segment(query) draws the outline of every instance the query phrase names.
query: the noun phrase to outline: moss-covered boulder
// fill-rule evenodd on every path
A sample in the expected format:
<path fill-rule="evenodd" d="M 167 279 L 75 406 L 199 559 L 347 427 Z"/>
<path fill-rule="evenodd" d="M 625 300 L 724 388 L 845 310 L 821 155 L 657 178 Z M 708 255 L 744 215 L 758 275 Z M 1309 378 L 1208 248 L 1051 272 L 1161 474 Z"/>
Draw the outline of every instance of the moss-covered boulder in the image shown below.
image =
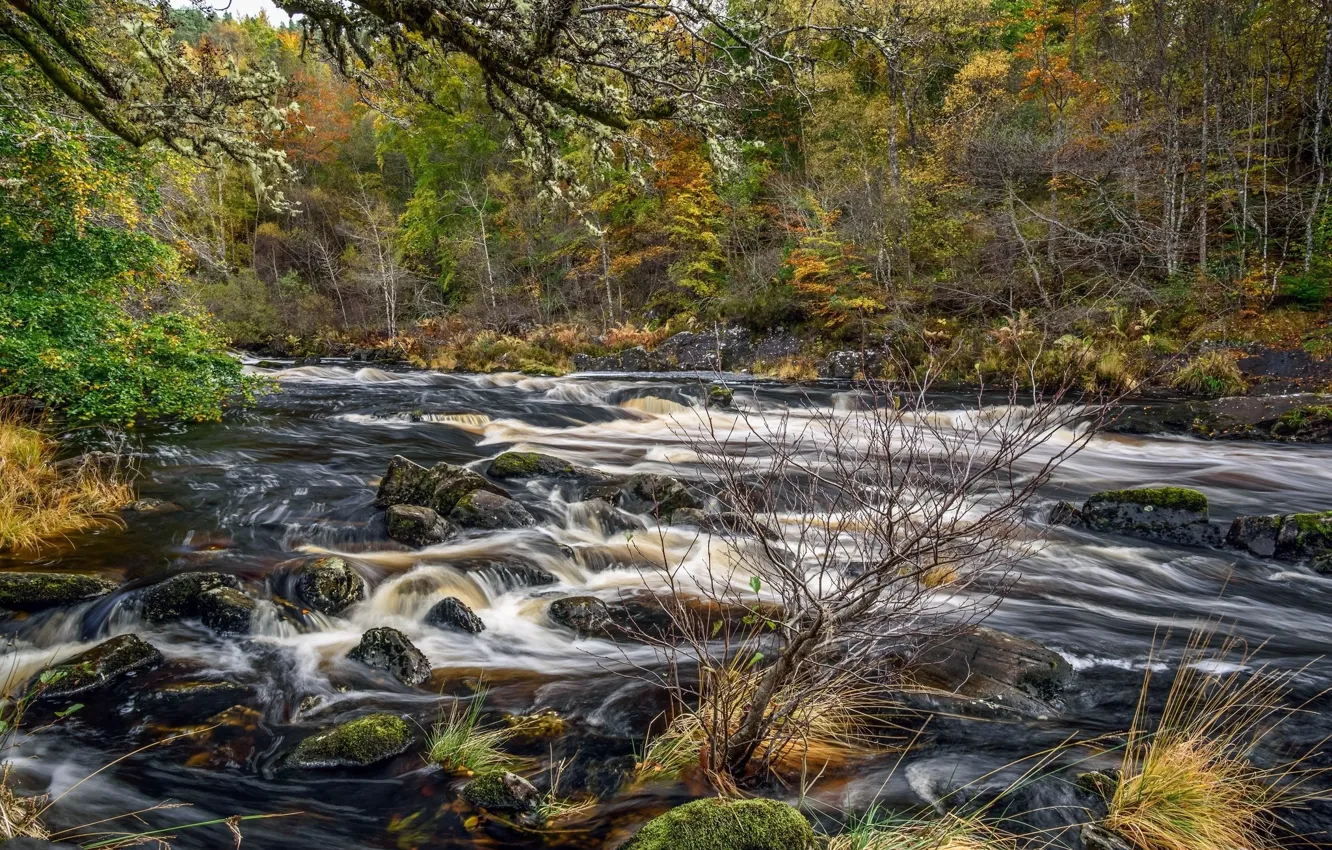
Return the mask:
<path fill-rule="evenodd" d="M 348 654 L 348 658 L 388 672 L 400 681 L 412 687 L 428 680 L 431 670 L 428 658 L 400 631 L 390 627 L 375 627 L 364 633 L 360 642 Z"/>
<path fill-rule="evenodd" d="M 537 520 L 519 503 L 506 497 L 484 490 L 474 490 L 461 498 L 449 515 L 449 520 L 458 526 L 467 529 L 492 530 L 531 527 Z"/>
<path fill-rule="evenodd" d="M 1199 491 L 1177 487 L 1161 487 L 1105 491 L 1092 495 L 1083 506 L 1081 516 L 1087 528 L 1097 531 L 1118 533 L 1194 546 L 1216 545 L 1221 542 L 1222 530 L 1209 522 L 1207 497 Z"/>
<path fill-rule="evenodd" d="M 640 473 L 631 476 L 622 483 L 592 488 L 587 495 L 592 498 L 603 498 L 620 508 L 634 514 L 650 514 L 665 518 L 684 508 L 702 508 L 702 502 L 687 486 L 673 477 L 650 473 Z"/>
<path fill-rule="evenodd" d="M 440 515 L 448 515 L 463 497 L 476 490 L 484 490 L 500 496 L 508 496 L 507 492 L 474 471 L 446 463 L 440 463 L 427 469 L 401 456 L 394 456 L 381 482 L 375 501 L 376 506 L 384 509 L 397 504 L 415 505 L 432 508 Z"/>
<path fill-rule="evenodd" d="M 764 799 L 733 800 L 703 799 L 677 807 L 649 821 L 621 850 L 805 850 L 814 846 L 815 835 L 806 818 L 796 809 L 779 801 Z"/>
<path fill-rule="evenodd" d="M 433 545 L 443 542 L 456 534 L 456 528 L 447 520 L 442 517 L 432 508 L 412 505 L 391 505 L 386 512 L 387 531 L 389 538 L 409 546 L 418 547 Z"/>
<path fill-rule="evenodd" d="M 256 608 L 256 602 L 237 589 L 224 586 L 207 591 L 201 595 L 198 603 L 200 620 L 206 626 L 214 631 L 226 634 L 241 635 L 249 633 Z"/>
<path fill-rule="evenodd" d="M 714 385 L 708 390 L 707 403 L 708 407 L 719 409 L 730 409 L 733 405 L 734 393 L 733 389 L 724 385 Z"/>
<path fill-rule="evenodd" d="M 476 634 L 485 629 L 485 623 L 464 603 L 455 597 L 448 597 L 436 603 L 427 613 L 424 620 L 427 624 L 443 629 Z"/>
<path fill-rule="evenodd" d="M 0 609 L 29 612 L 79 603 L 107 595 L 117 589 L 117 584 L 100 577 L 70 573 L 42 572 L 0 573 Z"/>
<path fill-rule="evenodd" d="M 612 624 L 611 612 L 605 602 L 593 596 L 576 596 L 553 600 L 548 609 L 548 616 L 551 621 L 587 636 L 604 634 Z"/>
<path fill-rule="evenodd" d="M 1332 403 L 1300 407 L 1287 411 L 1268 424 L 1268 431 L 1272 439 L 1293 442 L 1322 443 L 1332 442 Z"/>
<path fill-rule="evenodd" d="M 353 720 L 323 731 L 303 740 L 287 759 L 290 766 L 303 768 L 365 767 L 401 754 L 411 745 L 412 737 L 409 726 L 400 716 L 384 713 L 376 713 Z"/>
<path fill-rule="evenodd" d="M 1233 521 L 1226 536 L 1226 543 L 1236 548 L 1244 549 L 1257 556 L 1292 562 L 1306 562 L 1317 564 L 1332 554 L 1332 510 L 1328 512 L 1262 516 L 1240 516 Z"/>
<path fill-rule="evenodd" d="M 54 699 L 67 697 L 103 688 L 139 671 L 155 667 L 163 663 L 163 656 L 155 647 L 135 635 L 122 635 L 110 639 L 64 661 L 30 682 L 28 688 L 38 693 L 41 699 Z"/>
<path fill-rule="evenodd" d="M 158 624 L 189 618 L 198 618 L 201 614 L 201 603 L 206 592 L 225 587 L 239 590 L 241 582 L 234 576 L 216 572 L 192 572 L 174 575 L 154 585 L 144 592 L 142 596 L 144 618 L 153 623 Z"/>
<path fill-rule="evenodd" d="M 346 560 L 337 556 L 314 557 L 285 562 L 270 576 L 269 585 L 275 593 L 299 603 L 309 609 L 328 615 L 338 615 L 351 605 L 366 599 L 365 581 Z"/>
<path fill-rule="evenodd" d="M 536 811 L 541 799 L 541 794 L 531 783 L 514 773 L 504 772 L 481 776 L 468 782 L 461 791 L 464 800 L 475 807 L 502 814 L 528 814 Z"/>
<path fill-rule="evenodd" d="M 490 477 L 500 479 L 523 479 L 537 477 L 574 477 L 578 475 L 578 468 L 568 461 L 554 456 L 535 452 L 519 452 L 509 451 L 501 454 L 491 461 L 486 472 Z"/>

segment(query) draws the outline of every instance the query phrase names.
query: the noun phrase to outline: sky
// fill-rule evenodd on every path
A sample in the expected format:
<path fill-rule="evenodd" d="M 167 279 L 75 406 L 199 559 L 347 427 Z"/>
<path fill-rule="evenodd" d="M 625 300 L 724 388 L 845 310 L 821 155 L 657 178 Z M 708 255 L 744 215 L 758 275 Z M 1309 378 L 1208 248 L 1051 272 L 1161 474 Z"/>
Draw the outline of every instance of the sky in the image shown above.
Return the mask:
<path fill-rule="evenodd" d="M 289 18 L 285 13 L 277 9 L 272 0 L 230 0 L 229 5 L 227 0 L 206 0 L 205 5 L 211 7 L 219 12 L 230 11 L 235 17 L 246 17 L 256 15 L 261 11 L 267 12 L 269 19 L 275 23 L 283 23 Z M 188 5 L 188 3 L 177 0 L 176 5 Z"/>

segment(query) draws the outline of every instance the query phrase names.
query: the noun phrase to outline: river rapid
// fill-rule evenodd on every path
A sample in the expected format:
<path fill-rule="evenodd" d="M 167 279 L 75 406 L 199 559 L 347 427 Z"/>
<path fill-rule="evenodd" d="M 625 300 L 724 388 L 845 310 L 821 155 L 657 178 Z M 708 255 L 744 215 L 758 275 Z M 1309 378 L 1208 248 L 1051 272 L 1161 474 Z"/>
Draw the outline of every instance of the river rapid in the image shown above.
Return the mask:
<path fill-rule="evenodd" d="M 23 743 L 15 762 L 23 789 L 58 795 L 110 761 L 173 734 L 212 727 L 132 755 L 70 791 L 46 816 L 57 830 L 171 802 L 180 806 L 146 812 L 133 829 L 159 829 L 236 815 L 300 813 L 241 824 L 245 849 L 332 848 L 613 847 L 648 817 L 705 790 L 685 784 L 627 786 L 569 827 L 536 834 L 495 823 L 469 824 L 453 777 L 423 762 L 419 747 L 369 770 L 294 771 L 282 762 L 302 736 L 371 709 L 402 713 L 426 728 L 447 703 L 485 683 L 490 713 L 557 710 L 569 724 L 568 736 L 523 750 L 523 774 L 539 777 L 553 759 L 568 759 L 573 779 L 595 788 L 627 763 L 661 702 L 631 668 L 655 663 L 650 650 L 576 636 L 544 618 L 549 598 L 578 593 L 613 598 L 653 582 L 624 555 L 625 533 L 604 533 L 542 483 L 508 488 L 539 519 L 536 528 L 493 532 L 413 552 L 386 539 L 383 512 L 373 508 L 376 486 L 391 457 L 476 465 L 510 448 L 545 452 L 610 473 L 658 472 L 686 479 L 701 472 L 687 436 L 704 416 L 707 376 L 578 375 L 562 378 L 387 371 L 346 364 L 294 367 L 272 372 L 280 387 L 249 411 L 219 422 L 137 435 L 138 494 L 177 503 L 180 512 L 127 516 L 126 527 L 85 535 L 40 559 L 0 561 L 1 569 L 65 569 L 101 574 L 125 585 L 124 591 L 89 604 L 8 621 L 10 676 L 20 678 L 117 634 L 137 634 L 162 650 L 167 664 Z M 986 624 L 1041 642 L 1071 662 L 1076 677 L 1059 714 L 1035 720 L 937 718 L 909 751 L 868 755 L 851 770 L 814 786 L 811 801 L 826 812 L 865 810 L 876 800 L 903 807 L 926 805 L 941 792 L 1072 738 L 1123 732 L 1130 726 L 1145 670 L 1169 671 L 1191 629 L 1211 619 L 1260 650 L 1257 661 L 1296 671 L 1297 699 L 1315 698 L 1273 747 L 1311 747 L 1332 731 L 1320 693 L 1332 685 L 1332 577 L 1231 551 L 1191 548 L 1053 527 Z M 1193 487 L 1208 495 L 1214 522 L 1240 515 L 1332 509 L 1332 446 L 1302 446 L 1100 434 L 1056 472 L 1032 515 L 1032 528 L 1045 533 L 1044 510 L 1061 498 L 1078 503 L 1097 490 L 1158 485 Z M 180 569 L 228 571 L 254 589 L 282 561 L 313 551 L 345 555 L 370 586 L 367 599 L 337 617 L 314 616 L 300 628 L 263 600 L 251 635 L 224 638 L 193 622 L 149 625 L 126 600 L 132 590 Z M 435 668 L 429 684 L 409 689 L 342 658 L 368 627 L 401 628 Z M 853 402 L 847 387 L 794 387 L 729 375 L 738 408 L 755 417 L 839 410 Z M 240 706 L 187 716 L 141 694 L 172 679 L 213 679 L 244 685 Z M 424 613 L 443 596 L 460 597 L 485 621 L 479 636 L 424 625 Z M 516 559 L 540 565 L 557 584 L 515 588 L 501 570 L 463 570 L 459 564 Z M 234 843 L 226 827 L 176 830 L 175 848 L 227 848 Z M 1304 832 L 1325 828 L 1328 811 L 1317 807 L 1297 817 Z M 944 415 L 963 415 L 966 399 L 941 396 L 934 403 Z M 1045 789 L 1029 805 L 1058 807 L 1060 791 Z"/>

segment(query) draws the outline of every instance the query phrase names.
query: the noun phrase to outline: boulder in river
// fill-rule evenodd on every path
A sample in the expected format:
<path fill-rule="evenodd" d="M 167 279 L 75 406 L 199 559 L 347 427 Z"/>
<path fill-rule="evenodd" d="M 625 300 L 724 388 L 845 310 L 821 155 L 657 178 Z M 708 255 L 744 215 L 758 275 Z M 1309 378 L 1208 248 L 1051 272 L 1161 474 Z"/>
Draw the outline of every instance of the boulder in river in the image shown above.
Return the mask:
<path fill-rule="evenodd" d="M 1060 501 L 1050 510 L 1047 521 L 1050 525 L 1060 525 L 1075 528 L 1083 527 L 1084 523 L 1081 510 L 1067 501 Z"/>
<path fill-rule="evenodd" d="M 412 686 L 421 684 L 429 678 L 431 669 L 428 659 L 401 631 L 390 627 L 375 627 L 365 632 L 357 646 L 350 651 L 347 657 L 372 667 L 386 671 L 405 684 Z"/>
<path fill-rule="evenodd" d="M 509 561 L 507 562 L 487 562 L 469 570 L 477 573 L 500 586 L 506 591 L 526 587 L 537 587 L 557 583 L 556 577 L 535 564 L 519 561 Z"/>
<path fill-rule="evenodd" d="M 1332 554 L 1332 511 L 1326 512 L 1263 516 L 1240 516 L 1233 521 L 1226 537 L 1227 545 L 1247 550 L 1254 555 L 1292 562 L 1310 562 L 1321 563 L 1322 559 Z"/>
<path fill-rule="evenodd" d="M 1033 641 L 987 627 L 978 627 L 929 648 L 913 657 L 913 666 L 917 683 L 968 699 L 981 701 L 1035 715 L 1047 714 L 1072 678 L 1072 668 L 1062 656 Z"/>
<path fill-rule="evenodd" d="M 521 452 L 509 451 L 501 454 L 491 461 L 486 471 L 490 477 L 500 479 L 522 479 L 540 477 L 578 478 L 582 477 L 603 478 L 608 476 L 595 470 L 577 466 L 566 460 L 550 455 L 534 452 Z"/>
<path fill-rule="evenodd" d="M 279 594 L 296 600 L 309 609 L 328 615 L 337 615 L 350 606 L 365 599 L 366 593 L 364 580 L 344 559 L 338 556 L 323 556 L 287 562 L 270 576 L 270 586 Z"/>
<path fill-rule="evenodd" d="M 343 723 L 304 739 L 288 758 L 288 764 L 294 767 L 309 768 L 365 767 L 398 755 L 406 751 L 413 739 L 409 726 L 401 717 L 386 713 L 375 713 Z"/>
<path fill-rule="evenodd" d="M 206 626 L 220 633 L 240 635 L 249 633 L 257 603 L 242 592 L 232 587 L 220 586 L 204 592 L 199 598 L 199 614 L 201 622 Z"/>
<path fill-rule="evenodd" d="M 621 850 L 807 850 L 817 845 L 815 835 L 806 817 L 785 802 L 763 798 L 732 800 L 717 798 L 699 799 L 677 807 L 647 822 Z"/>
<path fill-rule="evenodd" d="M 114 591 L 118 584 L 99 577 L 72 573 L 44 572 L 10 572 L 0 574 L 0 609 L 29 612 L 79 603 L 104 596 Z"/>
<path fill-rule="evenodd" d="M 240 581 L 234 576 L 217 572 L 187 572 L 172 576 L 148 588 L 142 595 L 144 617 L 150 622 L 158 624 L 201 616 L 203 595 L 209 591 L 223 587 L 240 590 Z"/>
<path fill-rule="evenodd" d="M 140 670 L 156 667 L 163 662 L 163 656 L 155 647 L 135 635 L 122 635 L 110 639 L 70 658 L 55 666 L 45 673 L 46 683 L 42 684 L 38 676 L 29 683 L 29 689 L 39 690 L 39 698 L 44 700 L 62 698 L 84 693 L 103 687 Z"/>
<path fill-rule="evenodd" d="M 474 471 L 446 463 L 439 463 L 427 469 L 399 455 L 393 457 L 379 487 L 375 503 L 378 508 L 386 508 L 398 504 L 414 505 L 432 508 L 441 515 L 447 515 L 464 496 L 476 490 L 484 490 L 507 497 L 507 492 Z"/>
<path fill-rule="evenodd" d="M 512 773 L 505 772 L 484 775 L 470 781 L 463 787 L 462 796 L 471 806 L 502 814 L 530 814 L 535 812 L 541 800 L 541 794 L 530 782 Z"/>
<path fill-rule="evenodd" d="M 453 597 L 448 597 L 436 603 L 426 614 L 424 620 L 428 624 L 440 628 L 476 634 L 486 629 L 484 623 L 463 601 Z"/>
<path fill-rule="evenodd" d="M 441 543 L 456 534 L 456 528 L 431 508 L 421 506 L 400 504 L 389 506 L 386 515 L 388 537 L 409 546 L 422 547 Z"/>
<path fill-rule="evenodd" d="M 1194 546 L 1217 545 L 1223 537 L 1219 528 L 1209 523 L 1207 497 L 1199 491 L 1177 487 L 1161 487 L 1105 491 L 1092 495 L 1083 506 L 1081 517 L 1087 527 L 1096 531 L 1118 533 Z"/>
<path fill-rule="evenodd" d="M 733 406 L 734 394 L 734 390 L 727 386 L 718 384 L 710 387 L 708 391 L 707 402 L 708 407 L 718 409 L 728 409 Z"/>
<path fill-rule="evenodd" d="M 511 499 L 486 490 L 477 489 L 464 495 L 449 514 L 449 520 L 460 527 L 467 529 L 494 530 L 529 527 L 535 524 L 536 520 L 521 504 Z"/>
<path fill-rule="evenodd" d="M 571 629 L 584 636 L 602 635 L 612 624 L 611 612 L 605 602 L 594 596 L 574 596 L 554 600 L 549 607 L 548 616 L 553 622 Z"/>
<path fill-rule="evenodd" d="M 254 687 L 243 683 L 223 680 L 186 680 L 167 683 L 139 693 L 135 698 L 135 705 L 141 709 L 151 711 L 157 717 L 165 716 L 175 719 L 201 719 L 218 713 L 235 705 L 243 704 L 254 696 Z"/>
<path fill-rule="evenodd" d="M 589 491 L 589 497 L 605 499 L 620 508 L 634 514 L 654 514 L 661 517 L 668 517 L 676 511 L 685 508 L 702 508 L 702 502 L 687 486 L 673 477 L 651 473 L 639 473 L 631 476 L 620 484 L 596 487 Z"/>

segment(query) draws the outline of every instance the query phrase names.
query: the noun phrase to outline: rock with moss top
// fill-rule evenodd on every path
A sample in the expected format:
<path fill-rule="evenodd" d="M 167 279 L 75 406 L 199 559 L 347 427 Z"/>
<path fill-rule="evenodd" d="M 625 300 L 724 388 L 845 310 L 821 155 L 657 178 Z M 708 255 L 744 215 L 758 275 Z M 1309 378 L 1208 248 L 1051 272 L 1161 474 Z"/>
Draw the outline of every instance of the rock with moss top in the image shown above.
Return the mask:
<path fill-rule="evenodd" d="M 815 835 L 809 823 L 799 811 L 785 803 L 768 799 L 757 798 L 742 800 L 702 799 L 675 808 L 645 824 L 621 850 L 808 850 L 815 846 Z"/>
<path fill-rule="evenodd" d="M 206 602 L 203 594 L 224 587 L 240 590 L 240 582 L 235 576 L 214 572 L 193 572 L 177 574 L 149 588 L 142 596 L 144 617 L 150 622 L 159 624 L 183 619 L 200 617 Z"/>
<path fill-rule="evenodd" d="M 1235 548 L 1244 549 L 1257 556 L 1292 562 L 1308 562 L 1317 567 L 1332 557 L 1332 511 L 1317 513 L 1303 513 L 1283 515 L 1237 517 L 1232 523 L 1226 537 L 1227 544 Z"/>
<path fill-rule="evenodd" d="M 348 658 L 388 672 L 400 681 L 411 686 L 419 685 L 429 678 L 431 669 L 428 659 L 401 631 L 390 627 L 376 627 L 365 632 L 357 646 L 348 653 Z"/>
<path fill-rule="evenodd" d="M 352 605 L 365 599 L 366 593 L 364 580 L 345 559 L 337 556 L 323 556 L 286 562 L 270 576 L 270 585 L 276 593 L 297 601 L 305 607 L 326 615 L 337 615 Z"/>
<path fill-rule="evenodd" d="M 206 626 L 220 633 L 237 635 L 249 634 L 256 607 L 256 602 L 237 589 L 223 586 L 202 593 L 199 600 L 199 614 L 201 622 Z"/>
<path fill-rule="evenodd" d="M 29 612 L 84 602 L 107 595 L 117 589 L 117 584 L 99 577 L 69 573 L 41 572 L 25 572 L 21 573 L 0 573 L 0 609 Z"/>
<path fill-rule="evenodd" d="M 164 661 L 161 653 L 153 646 L 135 635 L 120 635 L 68 659 L 35 678 L 29 684 L 29 689 L 39 694 L 39 698 L 46 700 L 67 697 L 99 689 L 140 671 L 158 666 Z"/>
<path fill-rule="evenodd" d="M 462 790 L 462 796 L 471 806 L 502 814 L 530 814 L 535 812 L 541 800 L 541 794 L 530 782 L 512 773 L 504 772 L 481 776 L 468 782 Z"/>
<path fill-rule="evenodd" d="M 639 473 L 631 476 L 620 484 L 592 488 L 587 495 L 592 498 L 603 498 L 625 511 L 636 514 L 651 514 L 661 517 L 668 517 L 676 511 L 687 508 L 697 509 L 702 507 L 701 500 L 685 485 L 673 477 L 651 473 Z"/>
<path fill-rule="evenodd" d="M 550 455 L 533 452 L 522 452 L 508 451 L 497 456 L 489 465 L 486 471 L 490 477 L 501 479 L 521 479 L 537 477 L 577 477 L 580 469 L 566 460 Z"/>
<path fill-rule="evenodd" d="M 1097 531 L 1118 533 L 1193 546 L 1219 545 L 1222 538 L 1222 530 L 1209 522 L 1207 497 L 1199 491 L 1176 487 L 1162 487 L 1106 491 L 1092 495 L 1083 506 L 1081 516 L 1087 528 Z"/>
<path fill-rule="evenodd" d="M 400 716 L 384 713 L 376 713 L 347 722 L 304 739 L 288 758 L 288 765 L 301 768 L 363 767 L 375 764 L 403 753 L 411 744 L 412 736 L 408 725 Z"/>
<path fill-rule="evenodd" d="M 399 504 L 413 505 L 431 508 L 442 516 L 448 515 L 463 497 L 476 490 L 484 490 L 507 498 L 507 492 L 474 471 L 442 462 L 427 469 L 401 456 L 394 456 L 380 484 L 375 503 L 378 508 L 386 508 Z"/>
<path fill-rule="evenodd" d="M 388 537 L 409 546 L 420 547 L 438 544 L 452 537 L 456 532 L 456 528 L 447 520 L 443 518 L 432 508 L 412 505 L 392 505 L 387 510 L 386 516 Z"/>
<path fill-rule="evenodd" d="M 733 407 L 734 393 L 732 388 L 722 385 L 713 385 L 708 392 L 707 403 L 709 408 L 726 409 Z"/>
<path fill-rule="evenodd" d="M 612 624 L 611 612 L 605 602 L 593 596 L 575 596 L 554 600 L 549 607 L 548 616 L 553 622 L 572 629 L 582 635 L 589 636 L 604 634 Z"/>
<path fill-rule="evenodd" d="M 474 490 L 460 499 L 449 515 L 449 520 L 460 527 L 467 529 L 490 530 L 531 527 L 537 520 L 519 503 L 506 497 L 484 490 Z"/>
<path fill-rule="evenodd" d="M 427 624 L 443 629 L 477 634 L 485 630 L 485 623 L 464 603 L 455 597 L 448 597 L 436 603 L 427 613 L 424 620 Z"/>

